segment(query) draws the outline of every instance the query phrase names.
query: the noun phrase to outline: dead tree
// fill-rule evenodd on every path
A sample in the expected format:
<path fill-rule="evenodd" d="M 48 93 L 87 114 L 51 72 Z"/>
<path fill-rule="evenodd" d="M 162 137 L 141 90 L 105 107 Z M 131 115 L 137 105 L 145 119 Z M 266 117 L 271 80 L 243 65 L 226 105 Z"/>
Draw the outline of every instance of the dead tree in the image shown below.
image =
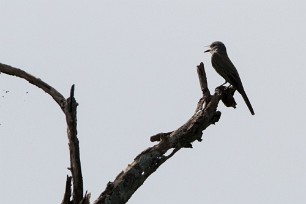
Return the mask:
<path fill-rule="evenodd" d="M 174 131 L 165 133 L 159 133 L 150 137 L 150 141 L 158 143 L 146 149 L 136 156 L 133 162 L 128 165 L 125 170 L 119 173 L 113 182 L 107 184 L 106 188 L 94 202 L 94 204 L 119 204 L 126 203 L 129 199 L 151 174 L 155 172 L 157 168 L 170 158 L 178 151 L 183 148 L 192 148 L 192 144 L 195 140 L 202 142 L 202 131 L 206 129 L 209 125 L 214 124 L 220 119 L 221 113 L 217 109 L 220 99 L 228 107 L 236 107 L 236 103 L 233 97 L 235 90 L 230 87 L 220 86 L 215 89 L 215 92 L 212 96 L 208 88 L 206 74 L 204 68 L 204 64 L 200 63 L 197 67 L 197 72 L 199 77 L 200 85 L 203 94 L 197 105 L 194 115 L 184 124 Z M 22 78 L 41 89 L 51 96 L 60 107 L 65 115 L 67 126 L 67 134 L 69 143 L 70 165 L 71 176 L 67 175 L 65 191 L 62 204 L 90 204 L 90 193 L 84 193 L 80 158 L 79 141 L 77 137 L 77 108 L 78 104 L 75 99 L 74 94 L 75 85 L 72 85 L 69 96 L 67 99 L 55 89 L 40 79 L 20 69 L 16 68 L 0 63 L 0 73 L 6 74 Z"/>

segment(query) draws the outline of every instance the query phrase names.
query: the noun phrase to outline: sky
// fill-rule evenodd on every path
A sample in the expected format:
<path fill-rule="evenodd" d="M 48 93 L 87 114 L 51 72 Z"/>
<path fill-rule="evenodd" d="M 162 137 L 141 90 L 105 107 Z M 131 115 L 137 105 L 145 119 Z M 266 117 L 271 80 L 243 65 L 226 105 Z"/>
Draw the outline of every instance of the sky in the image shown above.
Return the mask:
<path fill-rule="evenodd" d="M 183 149 L 159 168 L 136 192 L 128 202 L 133 204 L 174 203 L 178 204 L 189 203 L 242 204 L 276 203 L 281 204 L 306 202 L 306 137 L 305 122 L 306 54 L 305 1 L 266 1 L 262 0 L 252 1 L 198 1 L 162 0 L 148 1 L 81 1 L 1 0 L 0 62 L 23 69 L 48 83 L 68 98 L 71 84 L 76 85 L 75 96 L 78 103 L 78 129 L 84 185 L 84 189 L 92 193 L 92 202 L 103 192 L 108 182 L 113 180 L 140 152 L 154 144 L 149 141 L 150 136 L 162 132 L 173 131 L 185 123 L 193 114 L 201 93 L 195 66 L 204 61 L 210 92 L 225 81 L 212 68 L 209 53 L 203 53 L 212 42 L 218 40 L 225 43 L 230 58 L 237 68 L 256 115 L 251 116 L 240 94 L 234 95 L 238 104 L 236 109 L 225 107 L 221 102 L 218 109 L 222 114 L 219 122 L 203 131 L 203 142 L 194 142 L 193 149 Z M 69 164 L 68 144 L 64 114 L 50 96 L 22 79 L 0 74 L 0 194 L 2 203 L 60 203 L 63 196 Z"/>

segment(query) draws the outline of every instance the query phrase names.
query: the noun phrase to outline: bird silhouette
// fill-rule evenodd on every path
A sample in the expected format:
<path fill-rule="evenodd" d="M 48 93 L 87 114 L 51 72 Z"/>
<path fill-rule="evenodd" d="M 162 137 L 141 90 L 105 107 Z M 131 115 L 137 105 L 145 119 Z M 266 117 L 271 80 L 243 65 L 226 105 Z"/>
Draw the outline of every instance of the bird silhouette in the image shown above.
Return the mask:
<path fill-rule="evenodd" d="M 240 93 L 252 115 L 255 115 L 254 111 L 250 102 L 246 94 L 239 75 L 237 70 L 229 58 L 227 54 L 226 48 L 224 44 L 223 43 L 219 41 L 215 41 L 210 45 L 210 49 L 209 49 L 204 52 L 210 52 L 212 55 L 211 59 L 212 65 L 218 74 L 222 76 L 225 80 L 224 84 L 228 82 L 229 83 Z"/>

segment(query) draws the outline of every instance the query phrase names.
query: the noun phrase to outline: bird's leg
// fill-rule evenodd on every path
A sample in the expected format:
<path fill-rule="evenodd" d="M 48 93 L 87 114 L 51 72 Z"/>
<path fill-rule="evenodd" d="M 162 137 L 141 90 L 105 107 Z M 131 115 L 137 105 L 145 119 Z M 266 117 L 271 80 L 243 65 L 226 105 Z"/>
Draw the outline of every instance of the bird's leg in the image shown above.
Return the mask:
<path fill-rule="evenodd" d="M 236 88 L 231 84 L 225 89 L 228 90 L 231 92 L 232 92 L 233 95 L 236 90 Z"/>
<path fill-rule="evenodd" d="M 225 86 L 224 85 L 229 82 L 225 81 L 224 83 L 217 87 L 221 87 L 219 88 L 223 87 L 222 90 L 229 88 Z"/>
<path fill-rule="evenodd" d="M 219 86 L 221 86 L 225 85 L 227 82 L 226 80 L 224 83 Z"/>

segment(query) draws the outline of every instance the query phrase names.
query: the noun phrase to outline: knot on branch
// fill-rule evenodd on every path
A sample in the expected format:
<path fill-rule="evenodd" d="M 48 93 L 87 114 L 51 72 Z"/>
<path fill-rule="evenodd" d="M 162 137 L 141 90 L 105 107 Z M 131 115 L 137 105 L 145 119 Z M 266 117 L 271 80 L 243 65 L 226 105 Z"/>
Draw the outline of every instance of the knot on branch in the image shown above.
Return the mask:
<path fill-rule="evenodd" d="M 164 139 L 166 139 L 166 137 L 170 135 L 172 132 L 168 132 L 166 133 L 159 133 L 150 137 L 150 140 L 151 142 L 160 141 Z"/>
<path fill-rule="evenodd" d="M 221 116 L 221 112 L 220 111 L 216 111 L 210 122 L 212 124 L 214 124 L 219 121 L 219 120 Z"/>
<path fill-rule="evenodd" d="M 236 102 L 233 96 L 234 96 L 234 94 L 236 90 L 234 87 L 230 86 L 226 87 L 227 86 L 220 86 L 215 89 L 216 92 L 221 94 L 221 99 L 225 106 L 227 107 L 231 107 L 236 108 L 237 103 Z"/>

